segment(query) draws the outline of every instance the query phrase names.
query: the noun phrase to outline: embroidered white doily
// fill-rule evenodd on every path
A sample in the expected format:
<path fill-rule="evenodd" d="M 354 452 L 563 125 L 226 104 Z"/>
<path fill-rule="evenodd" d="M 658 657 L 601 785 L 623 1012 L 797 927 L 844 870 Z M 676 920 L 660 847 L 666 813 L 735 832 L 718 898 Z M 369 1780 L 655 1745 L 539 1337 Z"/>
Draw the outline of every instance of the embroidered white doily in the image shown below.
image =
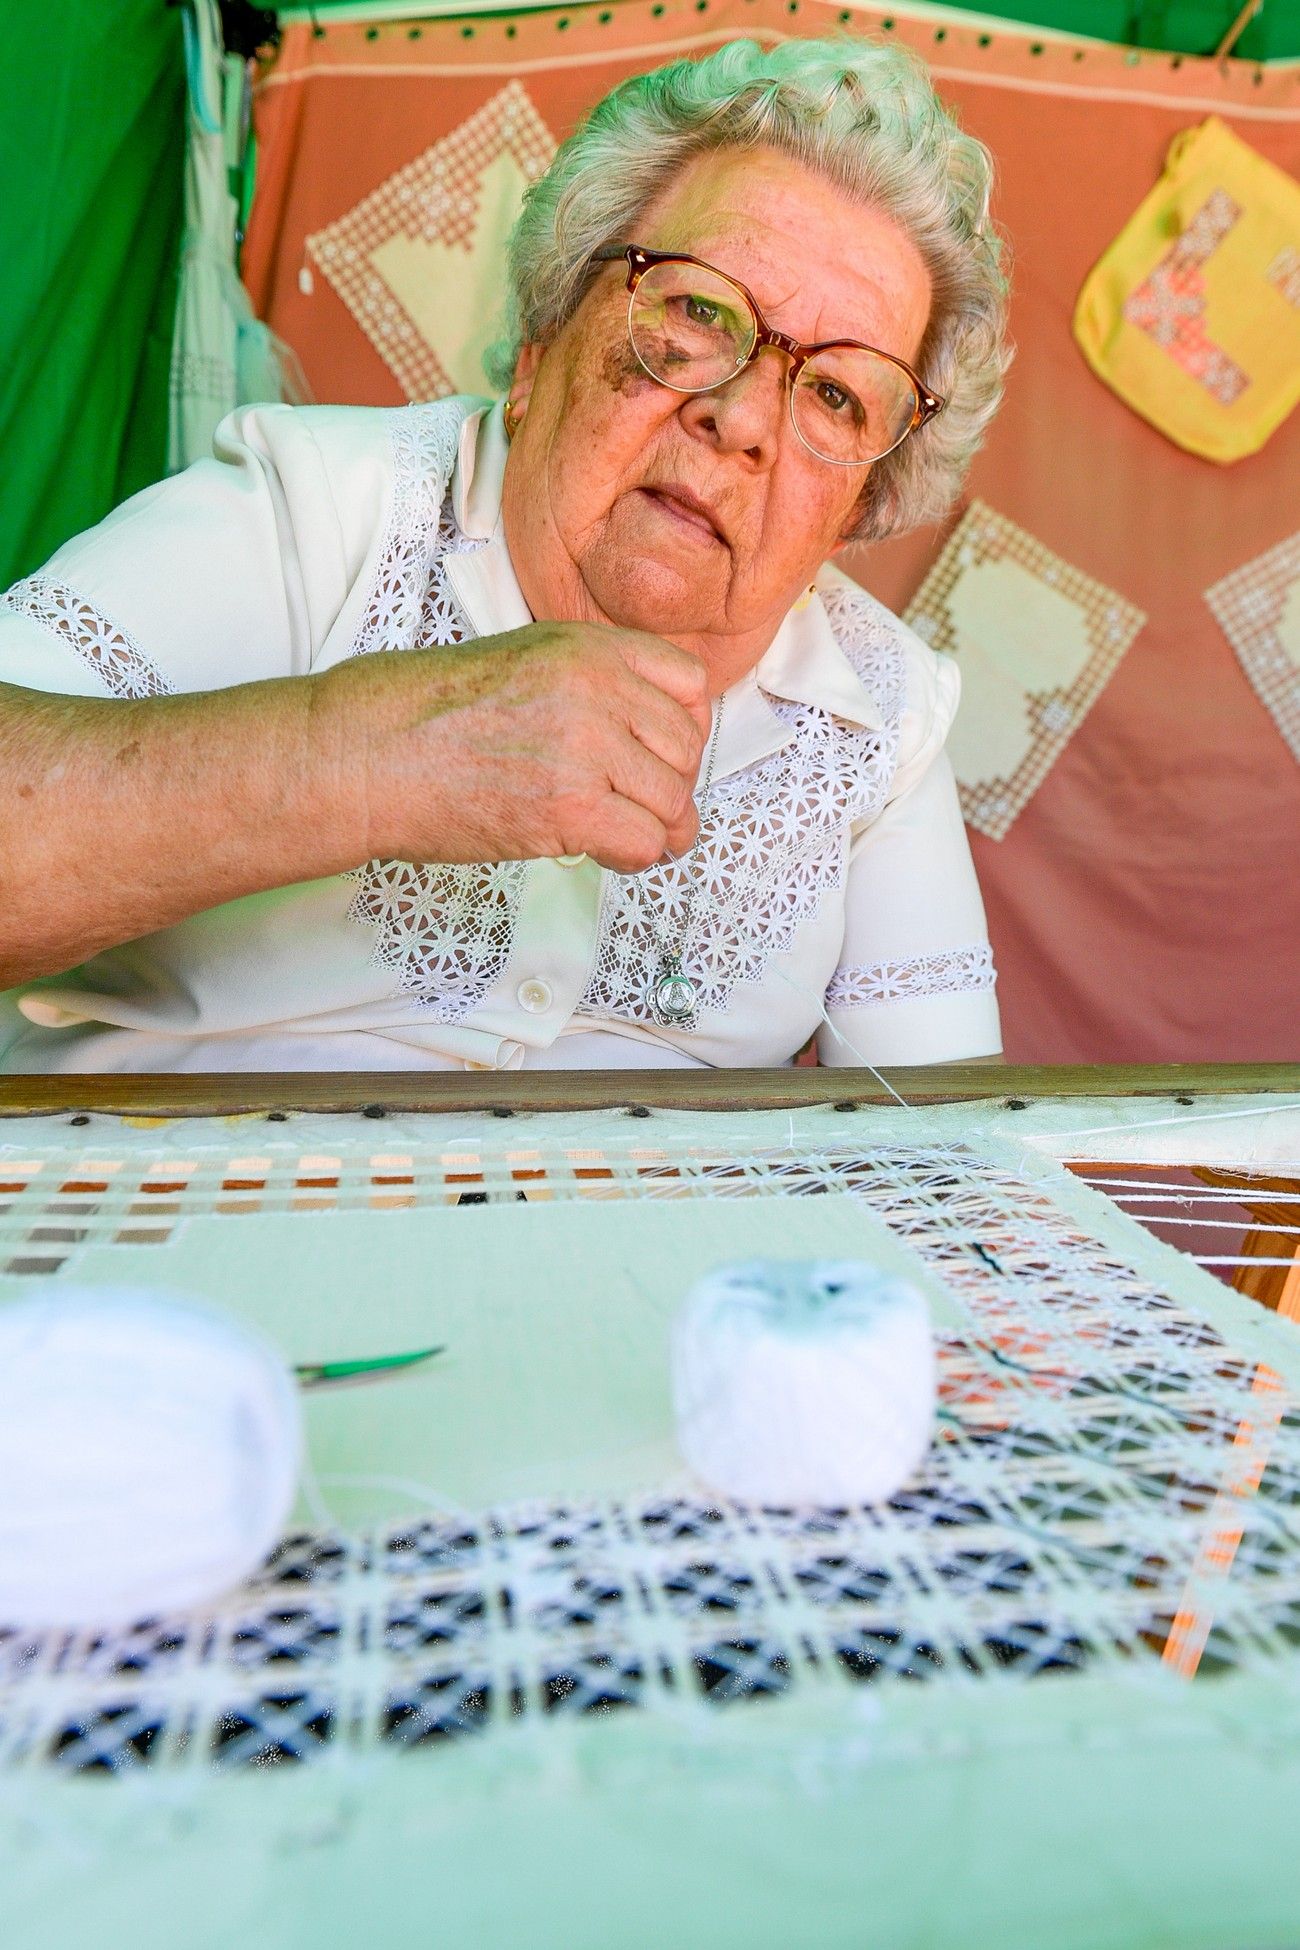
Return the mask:
<path fill-rule="evenodd" d="M 905 612 L 905 620 L 934 648 L 954 654 L 963 677 L 963 700 L 948 743 L 966 822 L 991 839 L 1001 840 L 1037 790 L 1092 707 L 1147 618 L 1124 597 L 1052 553 L 1037 538 L 977 499 L 972 503 Z"/>
<path fill-rule="evenodd" d="M 343 217 L 305 239 L 306 259 L 320 269 L 411 401 L 483 388 L 483 354 L 494 333 L 501 302 L 501 271 L 507 240 L 528 185 L 542 175 L 555 153 L 555 141 L 520 80 L 515 78 L 428 149 L 379 184 Z"/>
<path fill-rule="evenodd" d="M 1253 558 L 1205 591 L 1205 601 L 1229 640 L 1254 691 L 1269 713 L 1294 756 L 1300 761 L 1300 531 L 1264 553 Z"/>

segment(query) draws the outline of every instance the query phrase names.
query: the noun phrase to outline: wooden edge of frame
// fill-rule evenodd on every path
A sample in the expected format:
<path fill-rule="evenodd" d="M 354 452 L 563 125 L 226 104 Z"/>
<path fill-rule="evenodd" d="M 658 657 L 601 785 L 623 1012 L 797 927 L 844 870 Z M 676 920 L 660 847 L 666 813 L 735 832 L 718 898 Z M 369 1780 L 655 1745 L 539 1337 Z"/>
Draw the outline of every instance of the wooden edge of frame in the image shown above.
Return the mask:
<path fill-rule="evenodd" d="M 169 1118 L 307 1111 L 319 1113 L 516 1112 L 589 1111 L 622 1107 L 731 1112 L 836 1103 L 882 1106 L 900 1100 L 909 1105 L 998 1100 L 1012 1107 L 1042 1098 L 1163 1097 L 1191 1100 L 1210 1095 L 1300 1093 L 1300 1064 L 991 1066 L 959 1063 L 884 1071 L 807 1067 L 760 1070 L 646 1070 L 626 1071 L 229 1073 L 18 1076 L 0 1079 L 0 1119 L 73 1112 Z"/>

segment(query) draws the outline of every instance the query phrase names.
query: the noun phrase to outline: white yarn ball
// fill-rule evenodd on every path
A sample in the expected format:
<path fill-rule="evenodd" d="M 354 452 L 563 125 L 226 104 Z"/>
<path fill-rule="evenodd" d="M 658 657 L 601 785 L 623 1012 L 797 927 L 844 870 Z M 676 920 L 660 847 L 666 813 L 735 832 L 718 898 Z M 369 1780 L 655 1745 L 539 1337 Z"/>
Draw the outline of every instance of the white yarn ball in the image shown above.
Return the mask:
<path fill-rule="evenodd" d="M 918 1466 L 931 1440 L 936 1392 L 934 1351 L 927 1305 L 920 1290 L 863 1262 L 766 1260 L 721 1267 L 692 1289 L 675 1321 L 672 1345 L 673 1390 L 680 1448 L 689 1466 L 713 1489 L 738 1500 L 768 1504 L 855 1504 L 888 1499 Z"/>
<path fill-rule="evenodd" d="M 198 1308 L 131 1288 L 65 1287 L 55 1296 L 0 1305 L 0 1622 L 27 1627 L 107 1627 L 211 1600 L 258 1568 L 278 1540 L 294 1499 L 302 1447 L 300 1406 L 294 1381 L 280 1357 L 237 1324 Z"/>

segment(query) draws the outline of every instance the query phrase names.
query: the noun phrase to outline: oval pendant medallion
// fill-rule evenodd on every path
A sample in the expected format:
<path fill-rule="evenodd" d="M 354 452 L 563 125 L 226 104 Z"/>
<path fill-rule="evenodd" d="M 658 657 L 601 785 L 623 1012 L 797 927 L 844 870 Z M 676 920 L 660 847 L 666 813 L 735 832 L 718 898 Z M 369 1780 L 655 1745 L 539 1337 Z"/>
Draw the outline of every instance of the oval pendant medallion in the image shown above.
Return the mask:
<path fill-rule="evenodd" d="M 666 1026 L 679 1025 L 690 1020 L 694 1016 L 696 1004 L 696 990 L 693 981 L 678 969 L 670 967 L 657 979 L 651 994 L 652 1008 L 657 1020 Z"/>

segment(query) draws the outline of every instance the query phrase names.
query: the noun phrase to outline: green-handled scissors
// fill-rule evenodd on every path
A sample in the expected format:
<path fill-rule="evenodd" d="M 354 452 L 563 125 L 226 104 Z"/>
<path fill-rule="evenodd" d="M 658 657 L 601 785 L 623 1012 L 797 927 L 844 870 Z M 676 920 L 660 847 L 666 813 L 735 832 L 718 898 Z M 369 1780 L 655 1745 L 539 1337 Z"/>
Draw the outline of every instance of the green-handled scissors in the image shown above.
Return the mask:
<path fill-rule="evenodd" d="M 360 1360 L 307 1363 L 295 1364 L 294 1371 L 300 1386 L 306 1391 L 357 1384 L 399 1375 L 416 1365 L 431 1359 L 446 1350 L 442 1344 L 428 1348 L 394 1355 Z"/>

